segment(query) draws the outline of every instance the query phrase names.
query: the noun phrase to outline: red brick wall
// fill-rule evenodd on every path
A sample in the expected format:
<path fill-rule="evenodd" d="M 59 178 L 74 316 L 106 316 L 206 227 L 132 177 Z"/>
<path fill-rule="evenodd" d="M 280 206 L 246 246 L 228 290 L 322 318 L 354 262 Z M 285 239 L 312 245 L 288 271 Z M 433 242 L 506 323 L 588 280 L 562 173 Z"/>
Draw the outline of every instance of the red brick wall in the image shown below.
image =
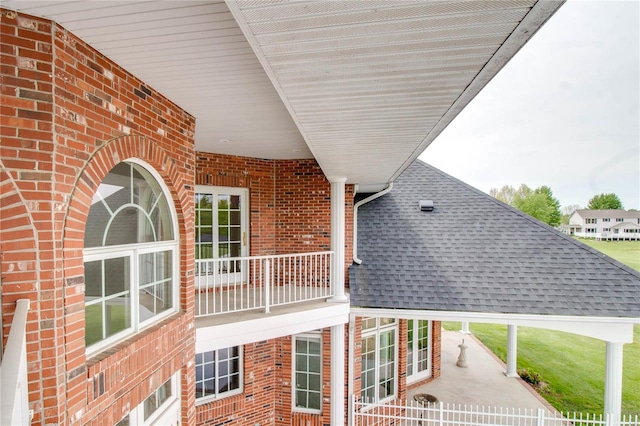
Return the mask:
<path fill-rule="evenodd" d="M 276 401 L 274 397 L 277 385 L 276 377 L 277 351 L 277 340 L 269 340 L 243 346 L 243 361 L 244 365 L 243 386 L 243 393 L 203 404 L 197 406 L 196 424 L 210 426 L 224 424 L 231 424 L 241 426 L 253 426 L 257 424 L 266 425 L 274 424 Z"/>
<path fill-rule="evenodd" d="M 210 153 L 198 152 L 196 156 L 196 185 L 203 185 L 248 188 L 250 200 L 250 255 L 297 253 L 330 250 L 331 215 L 330 184 L 315 160 L 311 159 L 297 160 L 267 160 Z M 346 184 L 345 195 L 345 267 L 352 263 L 352 231 L 354 186 Z"/>
<path fill-rule="evenodd" d="M 248 188 L 250 208 L 250 255 L 281 254 L 330 250 L 331 215 L 330 184 L 315 160 L 266 160 L 199 152 L 196 155 L 196 184 Z M 291 389 L 291 337 L 273 340 L 275 360 L 256 369 L 251 377 L 251 387 L 244 390 L 243 394 L 198 406 L 197 424 L 214 424 L 225 421 L 253 426 L 257 421 L 254 413 L 263 405 L 255 405 L 253 400 L 256 387 L 260 388 L 265 397 L 270 396 L 271 405 L 265 402 L 266 411 L 271 412 L 271 420 L 278 424 L 322 425 L 330 422 L 330 329 L 323 332 L 323 409 L 321 414 L 293 413 Z M 345 198 L 345 218 L 347 233 L 345 240 L 345 265 L 351 265 L 353 192 L 353 186 L 347 184 Z M 249 372 L 247 361 L 253 349 L 245 345 L 245 381 Z M 267 366 L 276 369 L 264 374 Z M 271 390 L 270 394 L 263 390 L 267 387 Z"/>
<path fill-rule="evenodd" d="M 1 14 L 2 94 L 0 114 L 2 142 L 0 150 L 1 180 L 0 211 L 3 335 L 5 341 L 17 298 L 31 298 L 27 339 L 30 407 L 34 410 L 34 424 L 79 422 L 101 424 L 110 423 L 147 396 L 152 389 L 176 371 L 182 371 L 185 406 L 193 407 L 183 411 L 183 424 L 193 424 L 195 417 L 193 406 L 193 234 L 193 194 L 195 159 L 193 139 L 195 120 L 171 102 L 58 26 L 48 21 L 2 9 Z M 169 189 L 178 213 L 181 246 L 180 305 L 183 312 L 90 359 L 85 359 L 84 334 L 84 276 L 82 257 L 84 225 L 96 187 L 112 167 L 128 158 L 139 158 L 155 168 Z M 91 391 L 93 376 L 105 372 L 105 395 L 94 399 Z M 115 373 L 136 371 L 124 378 Z M 144 366 L 140 361 L 140 353 L 146 354 Z"/>

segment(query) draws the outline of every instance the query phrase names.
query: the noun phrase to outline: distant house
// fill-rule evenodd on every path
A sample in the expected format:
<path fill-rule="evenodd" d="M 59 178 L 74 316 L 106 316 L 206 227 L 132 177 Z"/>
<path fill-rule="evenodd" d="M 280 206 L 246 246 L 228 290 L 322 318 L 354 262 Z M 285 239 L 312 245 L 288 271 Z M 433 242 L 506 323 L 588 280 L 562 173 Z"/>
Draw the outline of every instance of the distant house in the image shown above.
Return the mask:
<path fill-rule="evenodd" d="M 570 216 L 569 223 L 561 228 L 564 233 L 581 237 L 600 239 L 627 240 L 640 240 L 640 211 L 628 211 L 621 209 L 613 209 L 599 210 L 581 209 L 576 211 Z"/>

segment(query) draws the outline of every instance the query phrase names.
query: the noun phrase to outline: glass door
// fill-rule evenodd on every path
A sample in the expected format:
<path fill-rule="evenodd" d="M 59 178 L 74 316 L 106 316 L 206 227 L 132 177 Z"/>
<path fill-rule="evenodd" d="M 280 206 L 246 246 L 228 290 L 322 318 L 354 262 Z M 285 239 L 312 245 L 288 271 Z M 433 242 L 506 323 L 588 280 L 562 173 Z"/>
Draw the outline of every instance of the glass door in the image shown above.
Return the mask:
<path fill-rule="evenodd" d="M 208 263 L 206 267 L 202 266 L 197 271 L 199 275 L 208 274 L 206 275 L 216 274 L 216 282 L 224 284 L 242 282 L 246 277 L 241 261 L 232 259 L 247 256 L 249 251 L 247 242 L 248 222 L 248 189 L 197 186 L 195 197 L 195 229 L 196 259 L 218 259 L 218 261 Z"/>

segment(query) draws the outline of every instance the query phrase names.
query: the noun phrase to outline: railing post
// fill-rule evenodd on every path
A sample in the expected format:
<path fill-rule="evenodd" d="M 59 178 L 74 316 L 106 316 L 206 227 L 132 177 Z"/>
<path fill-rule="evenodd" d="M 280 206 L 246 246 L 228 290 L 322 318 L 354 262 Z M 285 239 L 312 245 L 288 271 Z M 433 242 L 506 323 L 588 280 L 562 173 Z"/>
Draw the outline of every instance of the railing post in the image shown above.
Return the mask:
<path fill-rule="evenodd" d="M 269 259 L 264 259 L 264 284 L 265 302 L 264 300 L 265 306 L 265 313 L 270 313 L 270 292 L 271 282 L 270 263 Z"/>
<path fill-rule="evenodd" d="M 537 412 L 537 426 L 544 426 L 545 414 L 544 409 L 539 408 Z"/>
<path fill-rule="evenodd" d="M 29 424 L 31 419 L 28 398 L 28 383 L 26 349 L 26 326 L 27 316 L 31 300 L 25 299 L 16 300 L 16 307 L 0 369 L 0 375 L 2 375 L 2 386 L 0 390 L 0 424 Z"/>

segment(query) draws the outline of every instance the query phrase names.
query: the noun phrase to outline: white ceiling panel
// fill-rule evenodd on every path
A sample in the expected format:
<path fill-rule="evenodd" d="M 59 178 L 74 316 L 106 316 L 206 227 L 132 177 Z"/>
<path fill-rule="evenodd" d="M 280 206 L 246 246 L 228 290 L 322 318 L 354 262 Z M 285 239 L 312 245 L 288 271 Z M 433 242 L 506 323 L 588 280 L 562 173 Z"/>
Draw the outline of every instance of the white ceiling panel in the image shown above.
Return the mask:
<path fill-rule="evenodd" d="M 254 157 L 279 159 L 315 157 L 328 177 L 344 177 L 364 190 L 379 189 L 400 174 L 557 9 L 562 2 L 527 0 L 453 1 L 350 0 L 344 1 L 213 0 L 209 1 L 41 1 L 4 0 L 2 6 L 54 20 L 195 116 L 197 150 Z"/>

